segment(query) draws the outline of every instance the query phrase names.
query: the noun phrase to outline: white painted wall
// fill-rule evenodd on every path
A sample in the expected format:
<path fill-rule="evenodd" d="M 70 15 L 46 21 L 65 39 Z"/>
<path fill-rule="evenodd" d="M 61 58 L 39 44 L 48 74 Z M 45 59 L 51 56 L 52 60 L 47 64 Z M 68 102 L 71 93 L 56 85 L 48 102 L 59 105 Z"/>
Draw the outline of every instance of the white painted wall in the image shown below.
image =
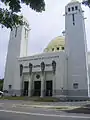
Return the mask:
<path fill-rule="evenodd" d="M 24 68 L 23 72 L 23 73 L 27 73 L 29 72 L 29 68 L 28 67 L 30 62 L 31 64 L 32 62 L 33 66 L 37 65 L 40 65 L 42 61 L 46 64 L 51 64 L 51 66 L 47 67 L 45 67 L 46 77 L 45 75 L 45 80 L 53 80 L 52 71 L 52 61 L 55 60 L 56 62 L 56 89 L 61 90 L 62 87 L 65 91 L 67 88 L 67 75 L 66 71 L 67 73 L 66 62 L 66 57 L 65 52 L 61 51 L 63 52 L 46 53 L 41 54 L 33 56 L 27 57 L 25 57 L 19 58 L 19 62 L 21 65 L 22 63 L 24 67 L 26 66 L 26 68 Z M 40 73 L 41 71 L 41 67 L 34 68 L 34 67 L 33 67 L 32 72 L 35 73 L 33 72 L 37 73 L 35 72 L 39 73 L 38 72 Z M 33 80 L 36 80 L 34 77 Z"/>
<path fill-rule="evenodd" d="M 9 89 L 9 85 L 12 85 L 12 90 L 18 90 L 22 89 L 20 87 L 20 70 L 18 60 L 17 58 L 21 56 L 26 56 L 27 54 L 27 48 L 28 38 L 29 37 L 25 38 L 25 32 L 24 30 L 26 25 L 22 25 L 24 26 L 18 26 L 16 31 L 16 27 L 15 29 L 14 27 L 10 34 L 10 38 L 8 48 L 7 57 L 5 71 L 4 84 L 3 88 L 4 90 L 8 90 Z"/>
<path fill-rule="evenodd" d="M 90 96 L 90 52 L 88 52 L 88 68 L 89 80 L 89 98 Z"/>
<path fill-rule="evenodd" d="M 82 90 L 87 90 L 87 93 L 88 93 L 88 83 L 89 85 L 88 80 L 89 82 L 88 77 L 87 56 L 86 39 L 85 31 L 84 18 L 82 11 L 81 4 L 78 2 L 71 2 L 73 3 L 69 3 L 65 8 L 65 28 L 66 34 L 65 43 L 66 51 L 68 58 L 68 89 L 70 90 L 74 90 L 73 87 L 73 83 L 77 83 L 79 84 L 79 88 L 77 89 Z M 78 8 L 78 10 L 76 10 L 72 11 L 72 7 L 74 7 L 74 10 L 76 5 Z M 72 14 L 74 14 L 74 21 L 75 25 L 73 25 L 73 19 Z M 69 13 L 68 8 L 70 8 L 70 12 Z M 86 94 L 82 94 L 85 96 L 86 95 L 87 97 L 87 94 Z"/>
<path fill-rule="evenodd" d="M 21 39 L 22 27 L 20 27 L 22 26 L 18 27 L 17 31 L 17 35 L 15 38 L 15 30 L 14 28 L 12 32 L 11 30 L 9 43 L 8 47 L 7 58 L 6 63 L 5 74 L 4 85 L 4 89 L 8 90 L 8 85 L 12 85 L 12 89 L 14 87 L 14 83 L 13 85 L 15 79 L 14 78 L 16 77 L 18 78 L 15 78 L 19 80 L 20 78 L 18 76 L 19 72 L 19 69 L 17 69 L 18 65 L 16 64 L 18 64 L 17 57 L 21 56 L 20 55 L 20 49 Z M 18 89 L 18 84 L 17 87 Z"/>
<path fill-rule="evenodd" d="M 30 28 L 24 25 L 22 29 L 21 42 L 20 53 L 20 57 L 24 57 L 27 56 L 28 44 L 28 39 Z"/>

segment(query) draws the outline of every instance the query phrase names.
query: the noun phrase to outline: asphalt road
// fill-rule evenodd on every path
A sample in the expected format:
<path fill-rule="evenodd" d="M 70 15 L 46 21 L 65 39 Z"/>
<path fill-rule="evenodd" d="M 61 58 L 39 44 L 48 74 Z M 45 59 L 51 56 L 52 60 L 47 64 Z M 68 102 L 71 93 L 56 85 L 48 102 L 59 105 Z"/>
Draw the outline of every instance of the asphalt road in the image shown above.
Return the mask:
<path fill-rule="evenodd" d="M 44 119 L 48 120 L 52 119 L 53 120 L 90 120 L 90 115 L 88 114 L 83 114 L 67 113 L 63 112 L 54 110 L 38 108 L 20 107 L 15 107 L 11 104 L 14 104 L 18 102 L 18 103 L 21 101 L 15 101 L 17 102 L 11 101 L 12 102 L 8 101 L 0 101 L 0 120 L 46 120 Z"/>
<path fill-rule="evenodd" d="M 16 111 L 2 110 L 4 111 L 0 111 L 0 120 L 46 120 L 44 119 L 51 120 L 49 119 L 56 120 L 90 120 L 90 117 L 88 116 L 84 116 L 70 115 L 64 115 L 58 114 L 60 115 L 53 114 L 49 114 L 43 113 L 45 114 L 36 113 L 24 112 Z"/>

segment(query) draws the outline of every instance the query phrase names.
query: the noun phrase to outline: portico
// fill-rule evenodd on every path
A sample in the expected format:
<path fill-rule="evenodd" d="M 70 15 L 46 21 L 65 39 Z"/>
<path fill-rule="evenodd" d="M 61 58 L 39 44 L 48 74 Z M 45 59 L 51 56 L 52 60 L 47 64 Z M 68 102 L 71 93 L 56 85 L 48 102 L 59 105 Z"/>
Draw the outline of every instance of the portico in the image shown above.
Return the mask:
<path fill-rule="evenodd" d="M 37 59 L 36 58 L 37 56 L 34 56 L 36 57 L 33 60 L 29 60 L 23 61 L 19 59 L 20 65 L 21 66 L 23 66 L 21 70 L 22 74 L 21 72 L 21 78 L 23 82 L 22 88 L 20 89 L 23 89 L 23 95 L 28 96 L 38 96 L 42 97 L 47 96 L 56 96 L 57 92 L 58 91 L 59 91 L 56 85 L 57 85 L 56 83 L 56 79 L 59 79 L 59 75 L 58 72 L 60 71 L 58 69 L 60 68 L 59 65 L 57 67 L 58 60 L 59 62 L 60 54 L 61 53 L 57 53 L 57 55 L 54 54 L 53 57 L 51 52 L 48 57 L 46 53 L 46 57 L 44 54 L 44 58 L 43 61 L 39 60 L 37 60 L 41 58 L 40 57 L 39 55 Z M 26 67 L 25 62 L 28 63 Z M 58 75 L 57 77 L 56 75 L 57 73 Z M 62 55 L 63 57 L 63 52 Z M 60 61 L 62 61 L 61 59 Z M 39 64 L 36 64 L 37 63 Z M 21 83 L 22 85 L 22 82 Z"/>
<path fill-rule="evenodd" d="M 53 90 L 55 89 L 53 83 L 55 82 L 52 80 L 45 80 L 45 75 L 41 76 L 37 75 L 36 78 L 37 76 L 37 80 L 32 79 L 28 78 L 28 80 L 23 80 L 23 89 L 22 87 L 23 91 L 23 95 L 26 96 L 30 96 L 28 97 L 34 96 L 38 96 L 42 97 L 47 96 L 53 96 L 54 95 L 54 91 Z M 32 76 L 34 76 L 34 74 L 36 74 L 36 73 L 31 73 L 33 74 Z"/>

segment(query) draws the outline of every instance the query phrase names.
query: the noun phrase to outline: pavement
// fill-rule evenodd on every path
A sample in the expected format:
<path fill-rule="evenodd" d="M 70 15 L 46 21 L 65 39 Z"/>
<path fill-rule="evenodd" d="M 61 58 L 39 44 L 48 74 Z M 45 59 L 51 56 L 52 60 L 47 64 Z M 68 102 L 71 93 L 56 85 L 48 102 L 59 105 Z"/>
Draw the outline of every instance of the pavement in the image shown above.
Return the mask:
<path fill-rule="evenodd" d="M 4 103 L 8 104 L 6 103 L 11 104 L 16 104 L 29 105 L 41 105 L 44 106 L 42 105 L 55 106 L 81 106 L 85 105 L 90 104 L 90 101 L 86 101 L 74 102 L 40 102 L 28 101 L 24 100 L 26 101 L 22 100 L 7 100 L 3 99 L 5 100 L 0 100 L 0 103 L 2 103 L 6 104 Z"/>
<path fill-rule="evenodd" d="M 68 105 L 70 108 L 72 105 L 73 104 L 73 107 L 79 107 L 81 105 L 86 106 L 84 105 L 88 105 L 88 103 L 90 103 L 90 102 L 76 102 L 74 103 L 71 102 L 67 103 L 69 102 L 62 103 L 64 102 L 52 103 L 47 103 L 31 102 L 21 101 L 5 100 L 0 100 L 0 120 L 35 120 L 39 119 L 40 120 L 45 119 L 50 120 L 48 119 L 56 120 L 54 119 L 59 120 L 67 120 L 65 119 L 70 120 L 90 120 L 90 114 L 78 113 L 72 113 L 58 110 L 54 109 L 49 109 L 43 106 L 57 106 L 55 107 L 62 106 L 60 107 L 64 106 L 64 107 Z M 35 106 L 35 105 L 40 106 L 40 105 L 44 107 L 30 107 L 30 105 Z M 21 105 L 23 106 L 20 106 Z"/>
<path fill-rule="evenodd" d="M 0 106 L 7 106 L 8 103 L 8 106 L 15 107 L 27 107 L 40 108 L 55 109 L 55 108 L 58 109 L 63 109 L 61 110 L 67 109 L 71 110 L 72 109 L 80 108 L 81 106 L 85 106 L 84 107 L 89 105 L 90 103 L 90 101 L 76 102 L 36 102 L 30 101 L 16 100 L 0 100 Z M 90 107 L 90 106 L 88 107 L 89 109 Z"/>

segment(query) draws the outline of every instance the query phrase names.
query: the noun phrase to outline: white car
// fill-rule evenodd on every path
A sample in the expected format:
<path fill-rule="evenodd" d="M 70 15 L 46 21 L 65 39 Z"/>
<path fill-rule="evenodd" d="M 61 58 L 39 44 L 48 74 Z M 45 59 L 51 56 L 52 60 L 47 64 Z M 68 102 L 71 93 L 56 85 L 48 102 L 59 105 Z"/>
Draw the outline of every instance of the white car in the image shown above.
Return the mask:
<path fill-rule="evenodd" d="M 0 97 L 2 97 L 4 93 L 1 91 L 0 92 Z"/>

